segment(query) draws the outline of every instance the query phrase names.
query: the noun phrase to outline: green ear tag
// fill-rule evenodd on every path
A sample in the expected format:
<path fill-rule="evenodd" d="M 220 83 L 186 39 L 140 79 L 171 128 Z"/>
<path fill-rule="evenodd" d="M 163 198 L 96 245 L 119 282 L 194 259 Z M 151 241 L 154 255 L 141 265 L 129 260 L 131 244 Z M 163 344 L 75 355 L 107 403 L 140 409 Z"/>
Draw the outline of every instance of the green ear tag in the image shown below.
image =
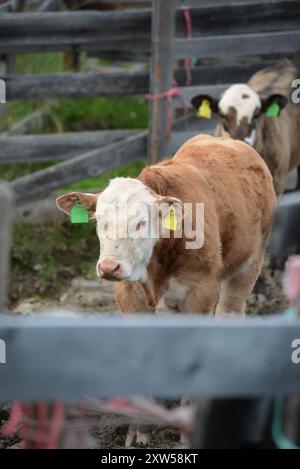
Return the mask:
<path fill-rule="evenodd" d="M 280 112 L 280 107 L 275 101 L 274 103 L 270 105 L 267 109 L 265 113 L 268 117 L 273 118 L 275 118 L 279 116 Z"/>
<path fill-rule="evenodd" d="M 87 210 L 80 204 L 76 204 L 71 210 L 70 216 L 71 220 L 71 223 L 79 223 L 83 224 L 84 223 L 88 223 L 89 219 L 89 214 Z"/>

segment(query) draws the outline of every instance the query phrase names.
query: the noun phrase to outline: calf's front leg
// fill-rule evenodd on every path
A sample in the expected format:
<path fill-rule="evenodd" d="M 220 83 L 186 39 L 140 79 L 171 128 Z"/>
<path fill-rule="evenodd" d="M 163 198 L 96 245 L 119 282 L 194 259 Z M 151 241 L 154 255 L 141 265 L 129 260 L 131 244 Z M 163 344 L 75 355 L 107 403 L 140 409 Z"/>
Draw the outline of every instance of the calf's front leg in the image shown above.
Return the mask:
<path fill-rule="evenodd" d="M 155 305 L 151 303 L 151 296 L 146 287 L 137 282 L 127 282 L 125 281 L 118 284 L 115 288 L 115 300 L 119 310 L 124 313 L 155 313 Z M 149 429 L 149 425 L 130 425 L 128 429 L 125 443 L 125 447 L 128 448 L 135 446 L 141 447 L 145 447 L 149 445 L 151 438 L 151 426 Z"/>
<path fill-rule="evenodd" d="M 118 308 L 121 312 L 126 313 L 155 313 L 155 306 L 153 300 L 147 294 L 144 286 L 137 282 L 131 282 L 123 281 L 118 284 L 115 288 L 115 300 Z"/>
<path fill-rule="evenodd" d="M 217 302 L 218 294 L 218 283 L 216 279 L 210 280 L 204 280 L 200 280 L 198 285 L 191 288 L 187 294 L 184 303 L 182 312 L 188 313 L 213 314 L 214 312 L 215 306 Z"/>

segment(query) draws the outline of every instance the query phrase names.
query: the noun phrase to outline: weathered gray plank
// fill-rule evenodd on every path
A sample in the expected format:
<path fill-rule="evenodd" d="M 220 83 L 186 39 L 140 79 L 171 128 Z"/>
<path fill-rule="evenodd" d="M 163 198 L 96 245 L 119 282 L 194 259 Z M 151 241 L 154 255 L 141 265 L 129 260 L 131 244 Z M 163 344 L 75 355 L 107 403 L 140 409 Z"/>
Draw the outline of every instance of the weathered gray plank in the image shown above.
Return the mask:
<path fill-rule="evenodd" d="M 20 178 L 12 182 L 11 186 L 15 193 L 17 203 L 20 204 L 31 198 L 48 194 L 53 190 L 89 177 L 95 176 L 125 164 L 137 161 L 145 157 L 146 153 L 146 146 L 147 132 L 143 131 L 103 147 L 73 158 L 65 162 L 54 165 L 44 170 L 37 171 L 29 175 Z"/>
<path fill-rule="evenodd" d="M 9 0 L 11 1 L 8 1 L 0 5 L 0 13 L 5 12 L 12 12 L 13 10 L 13 0 Z"/>
<path fill-rule="evenodd" d="M 252 6 L 257 4 L 257 0 L 176 0 L 178 6 L 186 5 L 194 8 L 198 7 L 209 6 L 231 6 L 250 5 Z M 267 4 L 270 9 L 277 3 L 281 3 L 285 1 L 287 2 L 290 0 L 260 0 L 260 4 Z M 298 0 L 294 0 L 295 2 Z"/>
<path fill-rule="evenodd" d="M 97 150 L 93 150 L 80 156 L 71 159 L 66 162 L 58 164 L 45 170 L 38 171 L 30 175 L 18 179 L 10 184 L 16 192 L 16 197 L 18 204 L 33 198 L 37 195 L 45 195 L 56 189 L 68 184 L 93 176 L 117 167 L 121 165 L 136 161 L 146 156 L 146 149 L 147 131 L 140 131 L 133 136 L 121 139 L 115 143 L 105 146 Z M 190 119 L 194 120 L 194 116 L 184 116 L 173 123 L 173 130 L 180 130 L 185 129 Z"/>
<path fill-rule="evenodd" d="M 295 394 L 300 392 L 299 365 L 292 363 L 292 341 L 300 336 L 300 319 L 291 320 L 278 317 L 255 318 L 242 320 L 232 319 L 217 320 L 194 316 L 174 317 L 153 317 L 146 316 L 129 318 L 89 317 L 85 315 L 78 319 L 33 317 L 20 319 L 9 317 L 0 318 L 0 336 L 6 343 L 7 365 L 0 365 L 0 401 L 22 400 L 27 401 L 36 400 L 81 398 L 85 396 L 142 395 L 168 397 L 178 397 L 182 395 L 205 396 L 272 396 L 278 393 Z"/>
<path fill-rule="evenodd" d="M 11 233 L 11 227 L 13 204 L 13 195 L 8 185 L 6 184 L 0 184 L 0 211 L 1 215 L 0 234 L 0 313 L 6 310 L 7 292 L 9 272 L 9 268 Z"/>
<path fill-rule="evenodd" d="M 117 141 L 127 136 L 133 135 L 139 131 L 136 130 L 110 130 L 106 131 L 89 131 L 64 133 L 60 134 L 38 135 L 30 135 L 14 137 L 0 137 L 0 164 L 25 163 L 62 160 L 66 160 L 83 153 Z"/>
<path fill-rule="evenodd" d="M 294 0 L 279 2 L 281 1 L 263 3 L 258 0 L 251 3 L 235 1 L 229 1 L 224 4 L 218 4 L 208 1 L 203 5 L 199 4 L 191 8 L 190 13 L 192 23 L 193 37 L 199 37 L 217 35 L 223 35 L 247 33 L 266 32 L 294 29 L 299 29 L 299 23 L 300 3 Z M 176 32 L 176 36 L 181 37 L 186 36 L 186 26 L 184 16 L 178 12 L 177 15 Z"/>
<path fill-rule="evenodd" d="M 292 252 L 298 252 L 299 248 L 300 232 L 300 222 L 299 218 L 300 204 L 300 191 L 297 191 L 285 194 L 279 198 L 279 202 L 276 216 L 273 224 L 273 228 L 268 249 L 271 255 L 278 258 L 281 257 L 283 258 Z"/>
<path fill-rule="evenodd" d="M 201 133 L 202 134 L 208 134 L 212 135 L 214 130 L 213 124 L 209 127 L 206 123 L 207 127 L 197 131 L 198 130 L 188 130 L 180 132 L 173 132 L 171 137 L 167 144 L 166 149 L 166 154 L 169 155 L 174 155 L 174 154 L 180 147 L 182 145 L 189 139 Z"/>
<path fill-rule="evenodd" d="M 0 18 L 0 50 L 4 52 L 53 51 L 74 51 L 84 49 L 105 49 L 109 50 L 113 47 L 123 49 L 129 45 L 134 47 L 134 42 L 139 41 L 136 45 L 137 49 L 143 49 L 150 36 L 150 10 L 131 10 L 133 11 L 95 12 L 52 12 L 7 14 L 3 13 Z"/>
<path fill-rule="evenodd" d="M 166 0 L 162 2 L 159 0 L 153 0 L 152 29 L 152 47 L 151 60 L 150 83 L 150 94 L 154 96 L 167 91 L 172 87 L 173 77 L 173 69 L 174 61 L 173 50 L 175 30 L 175 5 L 173 0 Z M 148 158 L 149 164 L 154 164 L 164 156 L 166 155 L 166 147 L 168 134 L 171 130 L 168 99 L 164 99 L 150 100 L 149 130 L 148 145 Z"/>
<path fill-rule="evenodd" d="M 63 5 L 61 0 L 46 0 L 39 6 L 38 11 L 41 12 L 57 11 L 61 9 Z"/>
<path fill-rule="evenodd" d="M 82 6 L 87 10 L 91 8 L 93 9 L 97 7 L 101 7 L 98 9 L 103 9 L 103 4 L 105 4 L 105 6 L 127 8 L 129 4 L 131 9 L 134 5 L 134 7 L 140 7 L 141 5 L 150 6 L 152 0 L 104 0 L 106 1 L 100 0 L 92 0 L 88 2 L 85 4 L 80 0 L 69 0 L 65 3 L 76 10 L 75 6 Z"/>
<path fill-rule="evenodd" d="M 181 87 L 180 90 L 182 96 L 187 107 L 191 107 L 190 100 L 195 96 L 199 94 L 206 94 L 211 95 L 217 98 L 224 90 L 230 86 L 230 84 L 218 84 L 216 85 L 203 85 L 197 86 Z M 174 97 L 173 101 L 174 107 L 179 108 L 183 106 L 182 100 L 178 97 Z"/>
<path fill-rule="evenodd" d="M 265 33 L 247 34 L 240 34 L 224 36 L 217 36 L 189 39 L 175 39 L 175 54 L 176 58 L 183 58 L 187 56 L 206 58 L 209 57 L 217 57 L 225 55 L 229 57 L 254 54 L 289 53 L 298 52 L 300 49 L 300 29 L 292 31 L 285 31 Z"/>
<path fill-rule="evenodd" d="M 137 9 L 108 12 L 52 12 L 12 14 L 2 13 L 0 20 L 0 51 L 5 52 L 17 52 L 71 50 L 93 49 L 104 50 L 142 50 L 149 49 L 150 43 L 151 9 Z M 257 1 L 255 5 L 235 4 L 230 6 L 206 5 L 192 10 L 193 33 L 194 37 L 212 34 L 237 34 L 261 31 L 269 31 L 298 29 L 300 20 L 300 4 L 294 0 L 285 1 L 272 3 L 272 8 L 268 5 Z M 178 8 L 176 26 L 176 36 L 186 37 L 186 25 L 182 11 Z"/>
<path fill-rule="evenodd" d="M 2 76 L 6 83 L 7 93 L 7 98 L 9 101 L 19 99 L 41 99 L 75 97 L 98 96 L 126 96 L 144 94 L 149 92 L 149 75 L 148 71 L 131 72 L 124 71 L 122 72 L 100 72 L 78 73 L 60 73 L 44 75 L 26 75 Z M 213 63 L 210 65 L 199 66 L 191 68 L 192 81 L 194 86 L 241 82 L 247 81 L 251 75 L 262 67 L 262 61 L 244 60 L 242 62 L 224 63 Z M 176 69 L 174 73 L 177 83 L 182 86 L 185 85 L 186 78 L 185 69 Z M 274 64 L 275 60 L 264 60 L 263 66 L 268 66 Z M 296 59 L 293 63 L 300 68 L 300 60 Z"/>
<path fill-rule="evenodd" d="M 44 75 L 3 76 L 2 78 L 6 83 L 8 100 L 23 99 L 43 99 L 73 97 L 98 96 L 126 96 L 143 94 L 149 91 L 149 77 L 147 72 L 137 72 L 125 71 L 123 72 L 100 72 L 78 73 L 60 73 Z"/>

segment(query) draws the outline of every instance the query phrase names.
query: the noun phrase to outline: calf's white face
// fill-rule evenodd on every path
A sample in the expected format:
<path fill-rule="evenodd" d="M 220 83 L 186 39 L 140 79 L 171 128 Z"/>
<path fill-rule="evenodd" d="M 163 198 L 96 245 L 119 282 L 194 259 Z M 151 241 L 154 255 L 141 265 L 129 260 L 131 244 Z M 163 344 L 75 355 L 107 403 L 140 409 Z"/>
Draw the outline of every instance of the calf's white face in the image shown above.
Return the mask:
<path fill-rule="evenodd" d="M 219 100 L 207 95 L 200 95 L 196 96 L 191 100 L 191 104 L 199 111 L 204 101 L 206 106 L 210 107 L 210 111 L 217 113 L 220 120 L 222 134 L 230 136 L 232 138 L 241 140 L 252 146 L 256 144 L 256 132 L 260 117 L 264 113 L 272 106 L 276 104 L 278 108 L 278 115 L 272 115 L 272 117 L 278 117 L 282 108 L 287 104 L 288 100 L 286 96 L 279 94 L 271 94 L 263 99 L 246 84 L 234 84 L 224 91 Z"/>
<path fill-rule="evenodd" d="M 251 89 L 248 85 L 244 84 L 236 84 L 231 86 L 225 91 L 223 95 L 219 101 L 219 108 L 220 114 L 227 115 L 234 109 L 236 116 L 236 124 L 239 125 L 243 119 L 250 124 L 255 114 L 255 113 L 259 111 L 261 107 L 261 103 L 258 94 Z"/>
<path fill-rule="evenodd" d="M 231 137 L 243 140 L 247 143 L 253 146 L 255 142 L 255 135 L 256 119 L 259 117 L 261 109 L 261 102 L 258 94 L 251 89 L 247 84 L 235 84 L 227 89 L 219 101 L 219 113 L 222 123 L 222 129 L 224 134 L 229 133 Z"/>
<path fill-rule="evenodd" d="M 157 240 L 156 233 L 152 229 L 155 225 L 152 220 L 156 213 L 152 210 L 157 200 L 147 189 L 141 181 L 129 178 L 116 178 L 110 182 L 109 186 L 100 195 L 97 201 L 95 215 L 97 222 L 97 232 L 100 243 L 100 257 L 97 266 L 97 273 L 100 277 L 104 277 L 119 280 L 142 281 L 146 279 L 146 270 L 155 244 Z M 115 270 L 111 269 L 115 266 Z"/>
<path fill-rule="evenodd" d="M 161 225 L 161 220 L 165 213 L 169 213 L 171 205 L 178 215 L 176 220 L 180 220 L 180 212 L 183 204 L 178 199 L 171 197 L 163 197 L 151 192 L 140 180 L 129 178 L 117 178 L 112 180 L 106 189 L 101 194 L 91 194 L 75 192 L 64 195 L 58 198 L 56 202 L 59 209 L 69 214 L 74 206 L 79 203 L 83 204 L 97 223 L 97 232 L 100 243 L 100 256 L 96 268 L 97 275 L 102 278 L 113 280 L 145 281 L 147 276 L 147 268 L 155 245 L 161 234 L 165 234 L 164 230 Z"/>

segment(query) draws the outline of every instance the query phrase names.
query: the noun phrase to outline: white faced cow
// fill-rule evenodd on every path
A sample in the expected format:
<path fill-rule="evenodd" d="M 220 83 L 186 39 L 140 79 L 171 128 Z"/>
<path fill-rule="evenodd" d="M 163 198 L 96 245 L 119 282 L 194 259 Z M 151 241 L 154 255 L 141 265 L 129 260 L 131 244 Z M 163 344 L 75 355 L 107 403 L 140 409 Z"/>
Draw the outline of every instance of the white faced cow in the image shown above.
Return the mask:
<path fill-rule="evenodd" d="M 79 202 L 84 204 L 96 221 L 100 245 L 100 255 L 96 270 L 99 277 L 121 282 L 116 289 L 116 301 L 120 309 L 125 312 L 155 311 L 159 309 L 195 313 L 244 313 L 246 299 L 253 287 L 261 269 L 267 239 L 271 228 L 275 199 L 271 175 L 265 163 L 252 148 L 242 142 L 224 137 L 219 138 L 201 135 L 186 142 L 172 159 L 144 169 L 138 178 L 115 178 L 100 195 L 75 192 L 64 195 L 57 199 L 58 208 L 69 214 L 73 206 Z"/>
<path fill-rule="evenodd" d="M 228 135 L 233 138 L 244 141 L 253 147 L 260 154 L 267 164 L 273 177 L 274 187 L 277 195 L 284 191 L 286 177 L 289 171 L 299 166 L 300 162 L 300 106 L 288 104 L 288 97 L 292 90 L 291 85 L 296 76 L 296 69 L 290 61 L 285 60 L 273 67 L 265 68 L 254 74 L 247 84 L 235 84 L 229 87 L 218 99 L 205 95 L 198 95 L 191 100 L 192 104 L 198 111 L 205 99 L 212 112 L 217 113 L 220 121 L 215 130 L 215 136 Z"/>
<path fill-rule="evenodd" d="M 262 267 L 266 244 L 271 227 L 276 198 L 273 187 L 271 174 L 263 160 L 251 147 L 240 141 L 227 138 L 201 135 L 186 142 L 172 159 L 144 169 L 138 178 L 117 178 L 111 181 L 106 189 L 100 194 L 73 192 L 57 198 L 57 207 L 68 214 L 77 203 L 83 204 L 96 221 L 100 245 L 100 255 L 96 270 L 99 277 L 117 281 L 115 296 L 118 307 L 123 313 L 166 311 L 224 315 L 228 313 L 244 314 L 246 300 L 256 281 Z M 134 442 L 146 446 L 150 436 L 143 429 L 130 427 L 125 446 L 130 447 Z"/>

